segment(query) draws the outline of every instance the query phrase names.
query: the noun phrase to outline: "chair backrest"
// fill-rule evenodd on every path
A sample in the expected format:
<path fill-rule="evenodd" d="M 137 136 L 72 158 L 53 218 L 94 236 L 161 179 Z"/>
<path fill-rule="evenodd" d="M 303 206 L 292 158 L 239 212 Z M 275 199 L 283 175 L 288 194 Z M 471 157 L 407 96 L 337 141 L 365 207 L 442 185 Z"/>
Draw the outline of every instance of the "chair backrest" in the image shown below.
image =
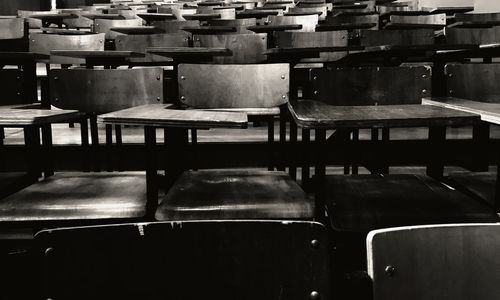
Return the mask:
<path fill-rule="evenodd" d="M 182 33 L 175 33 L 173 34 L 161 34 L 139 35 L 118 35 L 115 40 L 115 46 L 117 51 L 132 51 L 140 53 L 145 53 L 146 48 L 151 47 L 189 47 L 189 40 L 187 35 Z M 145 58 L 130 58 L 130 61 L 135 62 L 153 61 L 153 56 L 155 61 L 163 60 L 161 56 L 151 54 L 147 53 Z"/>
<path fill-rule="evenodd" d="M 446 26 L 446 20 L 447 22 L 446 14 L 442 14 L 420 15 L 391 15 L 388 23 L 392 26 L 409 26 L 417 28 L 420 27 L 433 27 L 437 28 Z"/>
<path fill-rule="evenodd" d="M 289 98 L 289 64 L 222 65 L 204 64 L 180 64 L 178 70 L 179 93 L 181 102 L 193 108 L 268 108 L 275 107 L 287 103 Z"/>
<path fill-rule="evenodd" d="M 403 1 L 401 2 L 397 1 L 399 2 L 384 3 L 386 4 L 377 5 L 377 9 L 378 11 L 381 15 L 386 14 L 393 12 L 409 11 L 413 11 L 418 10 L 418 5 L 417 1 Z"/>
<path fill-rule="evenodd" d="M 318 21 L 322 21 L 326 20 L 327 13 L 327 9 L 326 4 L 325 6 L 315 7 L 294 7 L 289 9 L 287 13 L 296 14 L 318 14 Z"/>
<path fill-rule="evenodd" d="M 314 69 L 311 71 L 313 99 L 333 105 L 347 106 L 354 105 L 385 105 L 408 104 L 420 104 L 423 97 L 429 97 L 431 94 L 431 66 L 380 67 L 368 67 L 332 67 L 320 69 Z"/>
<path fill-rule="evenodd" d="M 30 35 L 29 48 L 30 52 L 50 55 L 50 51 L 55 50 L 104 50 L 105 34 L 91 34 L 77 35 L 55 34 L 33 33 Z M 51 56 L 50 62 L 56 64 L 84 64 L 86 60 L 82 59 L 58 56 Z"/>
<path fill-rule="evenodd" d="M 77 18 L 65 19 L 63 20 L 63 24 L 67 26 L 69 28 L 78 28 L 76 29 L 83 28 L 91 28 L 94 24 L 93 20 L 90 19 L 82 16 L 83 10 L 79 9 L 80 10 L 72 10 L 71 13 L 78 16 Z M 89 12 L 84 12 L 87 13 Z"/>
<path fill-rule="evenodd" d="M 348 45 L 348 31 L 325 31 L 323 32 L 277 32 L 274 34 L 275 38 L 276 46 L 283 48 L 296 48 L 319 47 L 343 47 Z M 319 58 L 308 59 L 303 61 L 315 61 L 320 62 L 335 61 L 347 55 L 347 52 L 322 52 Z"/>
<path fill-rule="evenodd" d="M 245 19 L 223 20 L 209 20 L 207 21 L 209 25 L 216 26 L 227 26 L 234 27 L 236 28 L 236 32 L 241 33 L 254 33 L 246 28 L 252 26 L 256 26 L 258 21 L 254 18 L 247 18 L 249 19 Z"/>
<path fill-rule="evenodd" d="M 30 16 L 37 15 L 51 14 L 55 14 L 59 12 L 57 10 L 49 11 L 34 11 L 22 10 L 18 10 L 17 15 L 21 18 L 26 18 L 29 24 L 29 28 L 32 29 L 37 29 L 42 27 L 42 20 L 33 18 L 30 18 Z"/>
<path fill-rule="evenodd" d="M 266 61 L 266 56 L 262 53 L 267 50 L 267 34 L 265 33 L 257 34 L 252 33 L 248 34 L 232 34 L 210 35 L 193 35 L 193 41 L 194 47 L 221 48 L 226 48 L 232 51 L 232 56 L 213 57 L 213 63 L 237 64 L 256 63 L 261 63 Z"/>
<path fill-rule="evenodd" d="M 40 266 L 40 298 L 69 299 L 103 299 L 108 298 L 131 299 L 183 299 L 187 300 L 212 299 L 259 299 L 263 300 L 280 299 L 296 300 L 303 299 L 329 299 L 329 261 L 327 233 L 322 224 L 310 222 L 251 221 L 195 221 L 191 222 L 146 223 L 58 229 L 39 232 L 35 237 L 35 258 Z"/>
<path fill-rule="evenodd" d="M 105 33 L 106 39 L 115 39 L 120 33 L 110 30 L 111 28 L 118 27 L 134 27 L 143 25 L 143 19 L 138 18 L 134 19 L 115 20 L 103 19 L 94 19 L 95 33 Z"/>
<path fill-rule="evenodd" d="M 302 16 L 269 16 L 269 25 L 289 25 L 298 24 L 302 25 L 302 29 L 298 31 L 309 32 L 314 32 L 318 23 L 318 15 L 306 15 Z"/>
<path fill-rule="evenodd" d="M 404 299 L 410 300 L 433 299 L 453 300 L 486 299 L 498 299 L 500 292 L 500 258 L 498 254 L 500 250 L 500 224 L 457 224 L 451 225 L 419 226 L 387 229 L 370 232 L 367 238 L 368 272 L 373 281 L 373 300 Z"/>
<path fill-rule="evenodd" d="M 7 18 L 3 19 L 0 19 L 0 51 L 9 51 L 24 52 L 28 50 L 28 30 L 29 32 L 28 23 L 22 18 Z"/>
<path fill-rule="evenodd" d="M 200 26 L 200 21 L 196 20 L 178 21 L 173 21 L 167 20 L 169 21 L 152 21 L 150 25 L 158 28 L 162 30 L 166 33 L 183 33 L 187 35 L 188 37 L 188 33 L 182 30 L 183 27 L 196 27 Z"/>
<path fill-rule="evenodd" d="M 24 104 L 28 104 L 36 102 L 36 97 L 33 97 L 33 93 L 29 93 L 25 89 L 26 83 L 24 82 L 29 80 L 36 81 L 36 77 L 34 76 L 30 78 L 26 76 L 26 73 L 21 69 L 0 69 L 0 81 L 2 84 L 2 92 L 0 95 L 0 105 Z"/>
<path fill-rule="evenodd" d="M 500 64 L 493 63 L 491 64 L 477 64 L 469 63 L 467 64 L 447 64 L 445 68 L 447 91 L 447 96 L 473 100 L 482 102 L 495 103 L 500 103 L 500 87 L 498 83 L 498 79 L 500 75 Z"/>
<path fill-rule="evenodd" d="M 417 29 L 413 30 L 362 30 L 360 34 L 360 41 L 361 45 L 366 47 L 370 46 L 391 45 L 429 45 L 434 44 L 435 34 L 433 29 Z"/>
<path fill-rule="evenodd" d="M 377 13 L 372 13 L 374 14 L 358 15 L 341 15 L 327 18 L 327 23 L 330 24 L 338 25 L 342 24 L 366 24 L 370 23 L 376 25 L 371 29 L 378 29 L 379 25 L 379 14 Z"/>
<path fill-rule="evenodd" d="M 108 69 L 104 70 L 90 69 L 52 69 L 49 74 L 50 86 L 50 101 L 53 106 L 63 109 L 73 109 L 85 112 L 102 113 L 110 112 L 144 104 L 163 103 L 163 70 L 160 66 L 153 68 L 121 69 Z"/>
<path fill-rule="evenodd" d="M 483 28 L 460 28 L 456 27 L 446 28 L 444 30 L 447 44 L 473 44 L 477 45 L 494 44 L 500 42 L 500 26 L 493 26 L 495 27 Z"/>

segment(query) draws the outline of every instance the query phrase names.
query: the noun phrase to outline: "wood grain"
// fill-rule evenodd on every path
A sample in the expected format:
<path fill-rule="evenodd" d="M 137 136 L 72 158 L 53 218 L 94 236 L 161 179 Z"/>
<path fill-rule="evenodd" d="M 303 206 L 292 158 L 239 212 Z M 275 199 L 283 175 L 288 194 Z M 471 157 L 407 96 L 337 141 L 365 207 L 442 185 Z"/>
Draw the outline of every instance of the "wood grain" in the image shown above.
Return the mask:
<path fill-rule="evenodd" d="M 480 115 L 482 120 L 490 123 L 500 125 L 500 103 L 487 103 L 469 100 L 450 97 L 445 98 L 423 98 L 422 103 L 427 105 L 431 105 L 439 107 L 461 111 Z"/>
<path fill-rule="evenodd" d="M 156 215 L 157 220 L 179 221 L 188 220 L 220 220 L 243 219 L 312 219 L 314 215 L 314 201 L 308 198 L 299 186 L 286 174 L 282 172 L 254 171 L 236 170 L 238 171 L 207 171 L 185 172 L 170 190 L 159 206 Z"/>
<path fill-rule="evenodd" d="M 491 205 L 495 205 L 495 198 L 497 179 L 497 174 L 494 172 L 462 172 L 460 173 L 452 173 L 448 175 L 449 180 L 451 185 L 456 188 L 467 193 L 472 196 L 485 202 Z"/>
<path fill-rule="evenodd" d="M 305 100 L 289 103 L 289 109 L 293 118 L 299 127 L 312 129 L 315 128 L 331 129 L 340 128 L 379 128 L 445 126 L 462 126 L 474 124 L 480 121 L 480 116 L 455 110 L 425 105 L 397 105 L 375 106 L 333 106 L 314 101 Z"/>
<path fill-rule="evenodd" d="M 47 109 L 25 108 L 22 106 L 0 106 L 0 125 L 7 127 L 20 127 L 34 125 L 42 125 L 61 122 L 69 120 L 76 120 L 80 115 L 79 111 L 72 110 L 59 110 L 55 109 L 51 110 Z"/>

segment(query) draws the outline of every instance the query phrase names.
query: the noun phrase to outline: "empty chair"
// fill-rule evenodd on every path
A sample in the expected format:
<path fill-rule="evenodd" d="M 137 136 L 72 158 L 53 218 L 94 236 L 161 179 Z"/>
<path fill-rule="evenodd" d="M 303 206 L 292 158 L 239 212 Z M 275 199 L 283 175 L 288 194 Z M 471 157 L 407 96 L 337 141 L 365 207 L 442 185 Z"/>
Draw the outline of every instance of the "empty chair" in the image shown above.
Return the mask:
<path fill-rule="evenodd" d="M 224 48 L 229 49 L 233 54 L 229 56 L 215 57 L 213 59 L 213 63 L 234 64 L 259 63 L 267 61 L 264 52 L 267 48 L 267 33 L 255 34 L 256 33 L 240 34 L 201 35 L 193 35 L 193 43 L 194 47 L 217 48 Z"/>
<path fill-rule="evenodd" d="M 189 41 L 188 36 L 184 33 L 171 33 L 167 34 L 136 35 L 118 35 L 115 40 L 115 48 L 119 51 L 132 51 L 140 53 L 146 53 L 146 48 L 153 47 L 185 47 L 189 46 Z M 165 60 L 165 58 L 159 57 L 148 53 L 145 58 L 130 58 L 130 61 L 134 63 L 147 62 Z"/>
<path fill-rule="evenodd" d="M 427 14 L 425 15 L 391 15 L 388 23 L 384 26 L 387 28 L 422 28 L 441 29 L 446 26 L 447 22 L 446 14 Z"/>
<path fill-rule="evenodd" d="M 302 16 L 269 16 L 269 25 L 290 25 L 297 24 L 302 25 L 302 29 L 299 31 L 310 32 L 314 32 L 318 22 L 318 15 L 306 15 Z"/>
<path fill-rule="evenodd" d="M 455 224 L 451 225 L 422 226 L 394 228 L 374 231 L 369 234 L 366 243 L 368 255 L 368 272 L 373 282 L 373 299 L 377 300 L 394 299 L 464 299 L 497 299 L 500 292 L 497 283 L 500 279 L 498 250 L 500 250 L 500 241 L 497 237 L 500 233 L 500 228 L 498 224 Z"/>
<path fill-rule="evenodd" d="M 149 299 L 168 298 L 197 299 L 204 297 L 223 299 L 274 299 L 281 297 L 292 300 L 313 296 L 328 299 L 330 290 L 328 264 L 328 243 L 326 231 L 321 224 L 309 222 L 234 221 L 230 222 L 201 222 L 151 223 L 58 229 L 36 234 L 34 257 L 41 267 L 38 274 L 44 279 L 36 291 L 38 297 L 50 297 L 79 299 L 116 297 L 130 299 L 139 297 Z M 168 265 L 169 271 L 160 276 L 155 271 L 159 265 Z"/>
<path fill-rule="evenodd" d="M 22 10 L 18 10 L 17 15 L 21 18 L 25 18 L 29 23 L 29 28 L 32 29 L 38 29 L 42 27 L 42 20 L 34 18 L 31 18 L 31 16 L 42 15 L 50 15 L 58 13 L 58 11 L 34 11 Z"/>
<path fill-rule="evenodd" d="M 175 20 L 176 21 L 167 20 L 169 21 L 152 21 L 150 25 L 158 28 L 162 30 L 166 33 L 183 33 L 187 35 L 188 37 L 188 33 L 183 31 L 182 30 L 183 27 L 195 27 L 200 26 L 200 21 L 196 20 L 179 21 Z"/>
<path fill-rule="evenodd" d="M 435 40 L 434 35 L 434 30 L 430 29 L 417 29 L 413 30 L 362 30 L 360 34 L 360 41 L 361 45 L 366 47 L 373 46 L 390 45 L 394 46 L 403 45 L 429 45 L 434 44 Z"/>
<path fill-rule="evenodd" d="M 209 20 L 207 21 L 209 25 L 216 26 L 226 26 L 235 27 L 237 33 L 254 33 L 246 28 L 252 26 L 256 26 L 258 21 L 254 18 L 249 18 L 247 19 L 223 20 Z"/>

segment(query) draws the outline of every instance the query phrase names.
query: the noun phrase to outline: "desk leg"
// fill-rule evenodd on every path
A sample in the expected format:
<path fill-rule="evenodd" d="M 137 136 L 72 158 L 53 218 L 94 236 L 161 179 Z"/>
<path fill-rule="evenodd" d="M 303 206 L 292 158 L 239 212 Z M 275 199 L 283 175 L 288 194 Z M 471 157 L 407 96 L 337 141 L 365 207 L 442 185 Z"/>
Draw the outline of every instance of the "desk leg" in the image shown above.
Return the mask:
<path fill-rule="evenodd" d="M 279 171 L 285 171 L 285 151 L 286 143 L 287 123 L 288 111 L 286 107 L 287 106 L 280 106 L 279 137 L 279 154 L 280 158 L 277 160 L 279 164 L 278 168 L 276 169 Z"/>
<path fill-rule="evenodd" d="M 359 142 L 359 129 L 354 129 L 352 133 L 352 142 L 355 143 Z M 353 163 L 352 166 L 352 173 L 350 174 L 357 175 L 359 172 L 359 166 L 355 163 Z"/>
<path fill-rule="evenodd" d="M 106 145 L 106 162 L 107 172 L 112 172 L 113 170 L 113 156 L 112 152 L 113 144 L 112 138 L 113 134 L 113 129 L 112 125 L 108 124 L 105 125 Z"/>
<path fill-rule="evenodd" d="M 156 160 L 156 129 L 153 127 L 145 127 L 144 132 L 145 136 L 146 156 L 146 173 L 147 195 L 147 219 L 154 219 L 154 215 L 158 204 L 158 184 Z"/>
<path fill-rule="evenodd" d="M 98 132 L 97 117 L 95 114 L 91 114 L 90 117 L 90 132 L 91 136 L 92 144 L 94 159 L 94 170 L 95 172 L 99 172 L 101 171 L 100 164 L 100 154 L 99 139 Z"/>
<path fill-rule="evenodd" d="M 326 129 L 316 129 L 315 133 L 316 155 L 315 178 L 315 192 L 316 197 L 315 210 L 315 217 L 318 221 L 322 221 L 325 216 L 325 187 L 326 165 L 327 158 L 326 141 Z"/>
<path fill-rule="evenodd" d="M 88 123 L 87 118 L 86 116 L 82 116 L 80 120 L 81 139 L 82 157 L 82 168 L 84 172 L 89 172 L 90 170 L 90 155 L 89 142 Z"/>
<path fill-rule="evenodd" d="M 274 129 L 274 117 L 270 117 L 268 120 L 268 159 L 269 161 L 268 166 L 268 170 L 273 172 L 275 164 L 275 159 L 274 152 L 275 154 Z"/>
<path fill-rule="evenodd" d="M 53 147 L 52 134 L 51 125 L 49 124 L 50 125 L 45 125 L 41 127 L 42 133 L 42 140 L 44 152 L 44 157 L 43 155 L 44 163 L 44 175 L 46 178 L 51 176 L 54 175 L 54 168 Z"/>
<path fill-rule="evenodd" d="M 497 158 L 497 173 L 496 182 L 495 201 L 494 205 L 495 207 L 495 211 L 496 213 L 500 213 L 500 154 Z"/>
<path fill-rule="evenodd" d="M 28 167 L 28 172 L 33 178 L 37 178 L 41 177 L 40 159 L 44 157 L 39 155 L 41 151 L 40 150 L 40 131 L 38 127 L 29 126 L 24 128 L 24 137 L 26 146 L 27 154 L 26 152 Z"/>
<path fill-rule="evenodd" d="M 123 152 L 122 133 L 122 129 L 121 125 L 115 125 L 116 152 L 118 163 L 117 162 L 118 167 L 117 168 L 120 173 L 124 170 L 123 165 Z"/>
<path fill-rule="evenodd" d="M 483 172 L 488 171 L 489 165 L 489 159 L 488 155 L 484 151 L 484 149 L 488 149 L 489 141 L 490 126 L 489 123 L 481 121 L 479 124 L 474 125 L 473 130 L 473 144 L 477 150 L 473 151 L 474 157 L 478 157 L 473 162 L 473 171 L 478 172 Z"/>
<path fill-rule="evenodd" d="M 440 126 L 438 127 L 433 127 L 429 128 L 429 157 L 430 159 L 429 164 L 427 167 L 427 175 L 436 179 L 442 179 L 444 172 L 444 148 L 446 145 L 446 126 Z"/>
<path fill-rule="evenodd" d="M 188 129 L 180 128 L 165 128 L 165 146 L 167 150 L 165 159 L 167 163 L 165 176 L 167 185 L 167 190 L 171 187 L 184 171 L 191 165 L 189 161 L 188 150 L 188 145 L 189 141 L 188 134 Z"/>

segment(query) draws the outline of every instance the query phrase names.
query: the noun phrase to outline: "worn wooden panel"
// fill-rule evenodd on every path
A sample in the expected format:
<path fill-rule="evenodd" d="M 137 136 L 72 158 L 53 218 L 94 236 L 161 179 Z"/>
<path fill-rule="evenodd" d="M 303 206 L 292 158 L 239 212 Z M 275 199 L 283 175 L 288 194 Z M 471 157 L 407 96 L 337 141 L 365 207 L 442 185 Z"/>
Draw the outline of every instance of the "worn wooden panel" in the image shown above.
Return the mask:
<path fill-rule="evenodd" d="M 360 35 L 361 41 L 362 46 L 396 45 L 427 45 L 434 44 L 434 30 L 430 29 L 418 29 L 416 30 L 382 30 L 378 31 L 374 30 L 362 30 Z"/>
<path fill-rule="evenodd" d="M 153 26 L 165 31 L 167 33 L 178 33 L 183 32 L 182 29 L 184 27 L 195 27 L 200 26 L 200 22 L 197 20 L 190 20 L 188 21 L 153 21 L 151 22 L 151 26 Z"/>
<path fill-rule="evenodd" d="M 320 69 L 314 69 L 311 74 L 312 78 L 313 99 L 333 105 L 383 105 L 406 104 L 420 104 L 422 97 L 431 96 L 431 69 L 428 65 L 418 67 L 336 67 Z"/>
<path fill-rule="evenodd" d="M 407 175 L 355 175 L 351 176 L 337 175 L 327 176 L 325 187 L 326 191 L 327 206 L 332 226 L 337 230 L 351 232 L 368 232 L 375 229 L 415 225 L 439 224 L 463 222 L 493 222 L 500 220 L 492 207 L 476 200 L 458 191 L 445 186 L 438 181 L 425 176 Z"/>
<path fill-rule="evenodd" d="M 27 103 L 32 103 L 34 99 L 29 99 L 23 92 L 23 81 L 25 80 L 23 71 L 18 69 L 0 69 L 0 81 L 2 86 L 0 96 L 0 105 L 5 105 Z M 30 78 L 33 80 L 35 78 Z"/>
<path fill-rule="evenodd" d="M 269 25 L 290 25 L 297 24 L 302 25 L 302 29 L 299 31 L 310 32 L 314 32 L 316 27 L 318 23 L 318 15 L 306 15 L 304 16 L 269 16 Z"/>
<path fill-rule="evenodd" d="M 487 103 L 471 100 L 462 99 L 458 98 L 448 97 L 440 98 L 442 97 L 435 97 L 431 98 L 423 98 L 422 101 L 423 104 L 432 105 L 446 108 L 453 109 L 476 114 L 480 115 L 482 120 L 490 123 L 500 125 L 500 103 Z"/>
<path fill-rule="evenodd" d="M 334 15 L 338 13 L 364 13 L 375 12 L 376 10 L 376 1 L 373 1 L 369 0 L 371 1 L 367 1 L 351 2 L 349 1 L 341 3 L 334 3 L 335 5 L 333 7 L 332 11 Z"/>
<path fill-rule="evenodd" d="M 331 17 L 327 19 L 327 24 L 332 24 L 336 25 L 345 24 L 376 24 L 373 29 L 378 29 L 379 23 L 379 14 L 374 13 L 376 14 L 361 15 L 357 16 L 358 15 L 342 15 Z"/>
<path fill-rule="evenodd" d="M 132 51 L 140 53 L 145 53 L 147 47 L 189 47 L 189 41 L 187 33 L 177 33 L 175 34 L 162 34 L 140 35 L 121 35 L 117 36 L 115 40 L 115 44 L 116 50 L 128 51 Z M 151 61 L 154 59 L 152 58 L 148 56 L 145 58 L 130 58 L 130 61 L 134 62 L 147 61 Z M 154 60 L 158 62 L 159 58 L 157 55 Z"/>
<path fill-rule="evenodd" d="M 135 19 L 117 20 L 97 19 L 94 21 L 95 25 L 95 33 L 105 33 L 106 39 L 115 39 L 119 33 L 110 30 L 110 28 L 117 27 L 126 27 L 143 26 L 143 20 L 139 18 Z"/>
<path fill-rule="evenodd" d="M 294 7 L 289 9 L 288 12 L 292 14 L 305 14 L 303 15 L 312 14 L 318 14 L 318 20 L 322 21 L 327 19 L 326 18 L 327 14 L 327 9 L 326 5 L 321 7 Z"/>
<path fill-rule="evenodd" d="M 76 110 L 62 110 L 42 109 L 37 105 L 17 105 L 15 106 L 0 106 L 0 126 L 9 127 L 16 127 L 16 128 L 35 125 L 38 126 L 42 125 L 68 121 L 77 119 L 80 115 Z"/>
<path fill-rule="evenodd" d="M 83 11 L 80 11 L 72 10 L 71 13 L 78 16 L 77 18 L 63 20 L 63 24 L 64 24 L 69 28 L 91 28 L 94 24 L 93 20 L 90 19 L 82 16 Z"/>
<path fill-rule="evenodd" d="M 104 50 L 104 44 L 105 34 L 68 35 L 58 34 L 31 33 L 29 42 L 30 52 L 39 53 L 49 55 L 51 50 Z M 50 56 L 51 63 L 58 64 L 82 64 L 86 62 L 82 59 L 77 59 L 58 56 Z"/>
<path fill-rule="evenodd" d="M 496 103 L 500 103 L 500 86 L 497 82 L 500 75 L 500 64 L 447 64 L 445 67 L 445 72 L 447 76 L 447 80 L 448 96 L 484 102 Z"/>
<path fill-rule="evenodd" d="M 20 18 L 26 18 L 29 24 L 29 28 L 32 29 L 37 29 L 42 27 L 42 22 L 40 19 L 30 18 L 28 17 L 35 15 L 51 15 L 57 13 L 57 11 L 35 11 L 23 10 L 19 10 L 18 9 L 17 14 Z"/>
<path fill-rule="evenodd" d="M 500 258 L 497 254 L 500 250 L 500 226 L 496 224 L 456 224 L 447 226 L 439 225 L 431 226 L 409 227 L 381 230 L 370 233 L 367 239 L 368 265 L 368 271 L 373 280 L 374 300 L 387 299 L 439 299 L 448 300 L 485 299 L 497 299 L 500 294 L 500 286 L 496 283 L 500 282 Z"/>
<path fill-rule="evenodd" d="M 192 300 L 204 298 L 215 299 L 257 299 L 268 300 L 282 298 L 291 300 L 308 299 L 311 294 L 328 300 L 330 283 L 327 233 L 323 225 L 314 222 L 248 221 L 179 222 L 149 223 L 59 229 L 43 231 L 35 236 L 36 249 L 35 256 L 41 265 L 39 278 L 44 278 L 40 298 L 74 299 L 111 298 L 134 299 L 142 298 L 153 299 L 181 299 Z M 162 272 L 162 277 L 157 274 L 159 265 L 168 267 L 168 272 Z"/>
<path fill-rule="evenodd" d="M 140 105 L 154 103 L 162 103 L 163 99 L 163 69 L 158 67 L 156 68 L 119 69 L 99 70 L 75 69 L 60 70 L 56 69 L 51 70 L 49 75 L 50 79 L 51 93 L 50 97 L 51 104 L 59 108 L 68 109 L 76 109 L 81 111 L 101 113 L 114 111 Z"/>
<path fill-rule="evenodd" d="M 14 18 L 12 19 L 0 19 L 0 38 L 1 40 L 10 39 L 20 39 L 24 37 L 25 37 L 25 23 L 24 19 L 20 18 Z"/>
<path fill-rule="evenodd" d="M 169 191 L 158 208 L 156 214 L 156 219 L 162 221 L 215 220 L 262 219 L 307 219 L 312 220 L 314 216 L 314 200 L 308 198 L 299 185 L 283 172 L 253 171 L 238 170 L 236 171 L 205 171 L 187 172 L 182 175 Z"/>
<path fill-rule="evenodd" d="M 343 47 L 348 45 L 348 35 L 347 31 L 326 31 L 324 32 L 275 32 L 275 36 L 276 46 L 280 48 L 299 48 L 322 47 Z M 318 62 L 335 61 L 347 55 L 347 52 L 321 52 L 319 58 L 310 59 L 306 59 L 303 61 L 314 61 Z"/>
<path fill-rule="evenodd" d="M 144 173 L 96 174 L 61 173 L 42 180 L 0 201 L 0 222 L 40 222 L 68 220 L 80 220 L 127 219 L 132 220 L 146 217 L 146 177 Z"/>
<path fill-rule="evenodd" d="M 290 112 L 298 126 L 311 129 L 318 128 L 328 129 L 345 128 L 391 128 L 445 126 L 464 126 L 476 124 L 480 121 L 480 116 L 455 110 L 427 105 L 408 104 L 404 105 L 355 106 L 335 106 L 316 101 L 305 100 L 291 103 L 288 104 Z"/>
<path fill-rule="evenodd" d="M 241 65 L 205 65 L 181 64 L 178 71 L 179 87 L 179 93 L 182 102 L 194 108 L 261 108 L 275 107 L 283 104 L 288 101 L 289 86 L 289 64 Z"/>
<path fill-rule="evenodd" d="M 403 1 L 399 2 L 400 1 L 393 3 L 389 3 L 381 5 L 377 5 L 377 10 L 381 15 L 388 14 L 393 13 L 391 12 L 412 11 L 417 11 L 418 9 L 418 1 Z"/>
<path fill-rule="evenodd" d="M 213 62 L 217 63 L 234 64 L 257 63 L 261 63 L 266 61 L 266 57 L 263 53 L 267 48 L 267 34 L 263 33 L 264 34 L 234 34 L 212 35 L 199 35 L 193 36 L 194 43 L 194 47 L 219 48 L 227 48 L 232 52 L 232 56 L 221 56 L 213 58 Z"/>
<path fill-rule="evenodd" d="M 445 28 L 445 32 L 446 42 L 449 44 L 475 44 L 479 45 L 492 44 L 500 43 L 500 26 L 494 26 L 496 27 L 484 28 L 458 28 L 454 27 L 450 28 Z"/>
<path fill-rule="evenodd" d="M 0 15 L 15 15 L 18 10 L 45 10 L 50 9 L 50 0 L 3 0 L 0 4 Z"/>
<path fill-rule="evenodd" d="M 461 172 L 459 173 L 450 173 L 448 177 L 450 185 L 482 201 L 491 205 L 495 205 L 495 196 L 496 190 L 497 176 L 496 172 Z"/>
<path fill-rule="evenodd" d="M 144 126 L 166 127 L 189 128 L 246 128 L 248 120 L 246 113 L 240 112 L 208 111 L 210 110 L 189 110 L 172 108 L 171 105 L 157 104 L 150 104 L 135 107 L 110 113 L 99 116 L 98 120 L 103 123 L 110 124 L 126 124 Z"/>
<path fill-rule="evenodd" d="M 207 21 L 209 25 L 214 26 L 223 26 L 234 27 L 236 28 L 236 32 L 241 33 L 252 33 L 252 31 L 248 30 L 247 27 L 250 26 L 256 26 L 257 22 L 255 18 L 247 18 L 249 19 L 245 19 L 223 20 L 209 20 Z"/>

